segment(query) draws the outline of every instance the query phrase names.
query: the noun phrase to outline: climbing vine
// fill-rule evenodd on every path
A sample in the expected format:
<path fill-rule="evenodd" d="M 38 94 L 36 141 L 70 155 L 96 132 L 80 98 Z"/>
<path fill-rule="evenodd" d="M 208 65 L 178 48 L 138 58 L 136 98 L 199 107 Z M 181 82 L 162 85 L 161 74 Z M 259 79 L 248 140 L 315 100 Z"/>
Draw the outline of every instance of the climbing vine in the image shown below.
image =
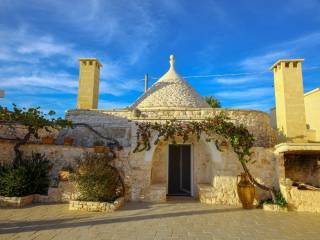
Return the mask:
<path fill-rule="evenodd" d="M 55 119 L 51 117 L 56 113 L 53 111 L 49 111 L 48 114 L 44 114 L 39 107 L 35 108 L 19 108 L 14 103 L 11 111 L 6 107 L 0 106 L 0 126 L 6 126 L 15 131 L 20 127 L 23 126 L 26 128 L 27 132 L 23 138 L 16 138 L 17 142 L 14 147 L 15 155 L 14 163 L 19 163 L 22 159 L 22 153 L 20 147 L 28 142 L 33 135 L 37 140 L 39 137 L 39 131 L 42 129 L 46 131 L 46 132 L 50 132 L 55 129 L 59 129 L 73 127 L 71 122 L 61 118 Z"/>
<path fill-rule="evenodd" d="M 223 112 L 212 118 L 208 118 L 202 121 L 196 121 L 184 122 L 175 120 L 167 121 L 164 123 L 157 123 L 145 122 L 137 123 L 137 134 L 136 132 L 137 144 L 133 152 L 149 151 L 151 147 L 151 138 L 153 137 L 152 133 L 156 133 L 156 138 L 153 144 L 157 145 L 161 140 L 168 141 L 175 145 L 177 137 L 182 138 L 183 142 L 187 142 L 190 136 L 195 136 L 199 142 L 201 134 L 205 134 L 207 142 L 213 141 L 220 152 L 221 150 L 221 146 L 228 141 L 237 155 L 240 162 L 244 170 L 248 175 L 252 183 L 262 189 L 270 192 L 273 199 L 275 199 L 275 190 L 259 183 L 255 179 L 250 173 L 246 164 L 251 161 L 251 157 L 252 153 L 251 149 L 254 145 L 254 137 L 243 124 L 237 125 L 230 121 L 230 120 Z"/>
<path fill-rule="evenodd" d="M 157 133 L 156 138 L 153 144 L 157 145 L 160 140 L 169 141 L 174 144 L 176 143 L 176 138 L 178 137 L 182 138 L 184 143 L 188 140 L 190 136 L 195 136 L 199 142 L 202 133 L 206 134 L 206 141 L 214 141 L 218 149 L 221 149 L 220 145 L 226 142 L 222 140 L 229 141 L 234 151 L 238 156 L 240 161 L 244 162 L 248 162 L 252 153 L 250 149 L 253 147 L 255 139 L 253 135 L 249 132 L 245 126 L 241 125 L 236 125 L 230 121 L 230 119 L 222 113 L 212 118 L 207 118 L 206 120 L 199 122 L 198 121 L 184 122 L 173 120 L 162 123 L 155 123 L 147 122 L 137 123 L 137 144 L 134 152 L 148 151 L 151 147 L 151 142 L 152 132 Z"/>

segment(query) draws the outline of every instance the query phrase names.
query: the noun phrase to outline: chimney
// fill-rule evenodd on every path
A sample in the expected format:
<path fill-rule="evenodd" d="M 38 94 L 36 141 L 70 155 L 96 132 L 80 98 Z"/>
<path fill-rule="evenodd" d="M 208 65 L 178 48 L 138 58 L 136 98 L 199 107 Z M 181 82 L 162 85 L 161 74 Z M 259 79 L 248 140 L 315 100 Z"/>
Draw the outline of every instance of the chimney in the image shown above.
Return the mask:
<path fill-rule="evenodd" d="M 145 93 L 148 89 L 148 81 L 149 79 L 148 74 L 145 74 L 144 79 L 144 91 Z"/>
<path fill-rule="evenodd" d="M 83 58 L 78 60 L 80 64 L 79 77 L 79 87 L 78 92 L 77 109 L 97 109 L 98 107 L 99 87 L 100 69 L 102 66 L 98 59 L 92 58 Z"/>
<path fill-rule="evenodd" d="M 304 94 L 302 72 L 302 65 L 303 59 L 291 59 L 289 60 L 280 60 L 275 63 L 271 68 L 274 73 L 274 83 L 276 107 L 276 118 L 277 128 L 283 136 L 289 142 L 306 142 L 306 120 L 304 98 Z"/>

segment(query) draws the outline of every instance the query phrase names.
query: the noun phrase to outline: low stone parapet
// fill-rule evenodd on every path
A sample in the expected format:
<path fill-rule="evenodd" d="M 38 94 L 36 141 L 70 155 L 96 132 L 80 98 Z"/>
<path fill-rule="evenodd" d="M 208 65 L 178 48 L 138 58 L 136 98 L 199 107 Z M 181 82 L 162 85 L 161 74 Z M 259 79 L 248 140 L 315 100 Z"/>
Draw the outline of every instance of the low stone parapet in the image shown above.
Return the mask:
<path fill-rule="evenodd" d="M 299 189 L 295 186 L 290 186 L 286 184 L 282 183 L 280 185 L 281 192 L 288 203 L 288 206 L 289 210 L 307 212 L 313 212 L 320 213 L 320 191 L 312 190 L 301 190 Z"/>
<path fill-rule="evenodd" d="M 201 203 L 210 204 L 215 204 L 219 205 L 223 204 L 228 205 L 233 205 L 240 206 L 240 201 L 236 191 L 237 187 L 235 179 L 237 178 L 233 177 L 216 177 L 216 186 L 214 186 L 210 184 L 199 184 L 197 185 L 199 197 L 199 199 Z"/>
<path fill-rule="evenodd" d="M 29 196 L 17 197 L 8 197 L 0 196 L 0 206 L 3 207 L 18 207 L 16 208 L 24 207 L 24 206 L 32 204 L 34 196 L 32 195 L 27 195 Z"/>
<path fill-rule="evenodd" d="M 101 202 L 83 201 L 79 201 L 71 200 L 69 203 L 69 210 L 81 210 L 95 212 L 112 212 L 118 209 L 122 206 L 124 205 L 124 199 L 125 198 L 121 197 L 117 199 L 112 203 L 106 202 Z"/>

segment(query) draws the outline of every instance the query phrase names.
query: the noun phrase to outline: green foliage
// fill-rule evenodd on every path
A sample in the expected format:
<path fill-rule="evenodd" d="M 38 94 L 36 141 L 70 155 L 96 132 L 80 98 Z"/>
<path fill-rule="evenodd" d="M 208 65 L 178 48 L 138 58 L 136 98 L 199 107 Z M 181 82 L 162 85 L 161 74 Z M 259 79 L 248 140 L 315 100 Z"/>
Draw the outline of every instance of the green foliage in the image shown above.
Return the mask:
<path fill-rule="evenodd" d="M 247 130 L 246 126 L 233 124 L 228 117 L 226 117 L 224 113 L 221 113 L 213 118 L 207 118 L 206 120 L 199 122 L 195 121 L 187 122 L 183 122 L 174 120 L 165 122 L 164 124 L 147 122 L 137 123 L 138 128 L 137 131 L 137 144 L 134 152 L 148 151 L 151 147 L 150 141 L 153 131 L 157 133 L 154 145 L 158 144 L 160 140 L 169 141 L 176 144 L 176 137 L 181 137 L 185 143 L 189 138 L 189 136 L 195 136 L 199 140 L 202 133 L 205 133 L 207 137 L 207 141 L 215 141 L 218 149 L 220 149 L 218 140 L 215 135 L 218 135 L 229 142 L 238 156 L 240 161 L 246 162 L 250 161 L 251 152 L 250 150 L 253 145 L 255 140 L 252 134 Z"/>
<path fill-rule="evenodd" d="M 17 138 L 18 141 L 15 146 L 14 149 L 16 155 L 14 161 L 15 164 L 22 161 L 22 153 L 20 150 L 20 146 L 28 142 L 31 136 L 33 136 L 38 139 L 39 137 L 39 130 L 44 128 L 47 132 L 51 132 L 52 129 L 59 129 L 68 127 L 72 127 L 72 122 L 68 121 L 61 118 L 56 119 L 52 118 L 47 118 L 54 115 L 56 113 L 53 111 L 49 111 L 49 113 L 45 114 L 41 112 L 39 107 L 35 108 L 19 108 L 13 103 L 13 110 L 9 110 L 8 108 L 0 106 L 0 125 L 6 125 L 10 127 L 15 132 L 17 127 L 22 125 L 27 128 L 27 132 L 22 139 Z"/>
<path fill-rule="evenodd" d="M 7 163 L 0 166 L 0 195 L 3 196 L 13 197 L 14 196 L 24 196 L 32 194 L 47 194 L 47 190 L 49 185 L 49 170 L 51 166 L 45 156 L 38 153 L 33 153 L 31 157 L 23 160 L 18 164 Z"/>
<path fill-rule="evenodd" d="M 102 156 L 102 157 L 95 154 L 87 154 L 85 158 L 78 160 L 78 165 L 75 172 L 74 179 L 78 187 L 80 194 L 79 200 L 88 201 L 93 201 L 112 202 L 118 197 L 122 195 L 124 190 L 123 188 L 121 176 L 116 168 L 110 165 L 110 162 Z"/>
<path fill-rule="evenodd" d="M 39 107 L 35 108 L 18 108 L 14 103 L 12 111 L 5 107 L 0 106 L 0 123 L 9 125 L 12 129 L 18 124 L 23 125 L 27 127 L 29 132 L 38 138 L 38 130 L 44 129 L 50 133 L 50 128 L 57 129 L 73 126 L 71 122 L 60 118 L 55 119 L 47 117 L 52 117 L 55 113 L 54 111 L 49 111 L 47 115 L 41 112 Z"/>
<path fill-rule="evenodd" d="M 274 200 L 272 199 L 262 200 L 260 203 L 261 205 L 265 203 L 268 204 L 274 204 L 282 207 L 286 207 L 288 203 L 287 202 L 279 190 L 275 195 L 275 199 Z"/>
<path fill-rule="evenodd" d="M 204 98 L 207 103 L 213 108 L 221 108 L 221 104 L 219 100 L 213 96 L 205 96 Z"/>

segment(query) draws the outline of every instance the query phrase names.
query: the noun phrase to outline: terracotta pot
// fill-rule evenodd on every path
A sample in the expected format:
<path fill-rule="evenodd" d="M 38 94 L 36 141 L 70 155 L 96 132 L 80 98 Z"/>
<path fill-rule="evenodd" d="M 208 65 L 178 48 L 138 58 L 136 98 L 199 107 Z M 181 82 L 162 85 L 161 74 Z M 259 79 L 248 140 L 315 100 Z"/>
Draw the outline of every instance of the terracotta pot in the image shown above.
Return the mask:
<path fill-rule="evenodd" d="M 60 172 L 59 170 L 59 180 L 62 181 L 68 181 L 70 176 L 70 172 L 68 171 L 61 170 Z"/>
<path fill-rule="evenodd" d="M 104 146 L 94 146 L 94 152 L 97 153 L 105 153 L 106 149 L 106 147 Z"/>
<path fill-rule="evenodd" d="M 75 140 L 69 137 L 65 137 L 64 140 L 64 145 L 66 145 L 70 146 L 74 143 L 72 142 Z"/>
<path fill-rule="evenodd" d="M 54 144 L 55 140 L 53 137 L 49 136 L 45 137 L 42 138 L 42 143 L 45 144 Z"/>
<path fill-rule="evenodd" d="M 239 182 L 237 177 L 237 182 L 238 182 L 237 187 L 238 195 L 244 209 L 252 209 L 253 207 L 253 203 L 255 195 L 255 188 L 253 184 L 249 181 L 249 177 L 248 174 L 244 173 L 241 173 L 238 177 L 241 176 L 240 180 Z"/>

